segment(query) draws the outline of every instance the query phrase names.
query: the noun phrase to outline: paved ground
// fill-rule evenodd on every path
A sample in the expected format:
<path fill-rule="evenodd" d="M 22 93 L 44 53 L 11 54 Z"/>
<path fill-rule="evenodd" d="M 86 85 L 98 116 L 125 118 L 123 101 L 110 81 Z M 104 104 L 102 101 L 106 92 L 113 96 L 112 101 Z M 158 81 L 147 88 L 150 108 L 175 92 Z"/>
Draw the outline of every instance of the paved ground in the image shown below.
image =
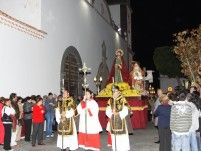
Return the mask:
<path fill-rule="evenodd" d="M 153 142 L 157 140 L 157 133 L 151 123 L 150 122 L 147 128 L 147 129 L 134 130 L 134 135 L 130 135 L 130 137 L 131 151 L 158 151 L 159 146 Z M 56 146 L 56 137 L 54 138 L 46 139 L 45 141 L 46 145 L 44 146 L 37 146 L 33 148 L 30 143 L 27 143 L 23 141 L 20 142 L 19 145 L 14 148 L 15 150 L 16 151 L 59 151 L 58 147 L 57 149 Z M 102 133 L 101 136 L 101 151 L 109 151 L 112 149 L 108 147 L 107 148 L 106 142 L 107 144 L 107 137 L 106 133 Z M 0 147 L 0 151 L 3 151 L 2 146 Z M 78 149 L 77 151 L 83 151 L 82 149 Z"/>

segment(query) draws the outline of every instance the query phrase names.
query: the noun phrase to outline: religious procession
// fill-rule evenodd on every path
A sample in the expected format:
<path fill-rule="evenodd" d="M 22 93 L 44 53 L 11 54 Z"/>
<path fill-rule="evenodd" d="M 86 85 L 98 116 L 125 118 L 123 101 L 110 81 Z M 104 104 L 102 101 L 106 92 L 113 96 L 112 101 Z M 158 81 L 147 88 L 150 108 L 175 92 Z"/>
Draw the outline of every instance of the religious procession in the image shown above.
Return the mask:
<path fill-rule="evenodd" d="M 1 71 L 0 78 L 0 151 L 81 151 L 85 150 L 92 151 L 201 151 L 201 44 L 201 18 L 198 12 L 201 6 L 199 2 L 191 1 L 187 3 L 183 1 L 174 1 L 174 3 L 167 1 L 121 0 L 0 0 L 0 67 Z"/>
<path fill-rule="evenodd" d="M 186 90 L 174 90 L 170 89 L 165 93 L 159 88 L 155 96 L 152 89 L 146 88 L 151 82 L 147 82 L 153 80 L 151 75 L 146 74 L 141 69 L 137 62 L 133 61 L 131 65 L 132 69 L 128 75 L 124 64 L 123 55 L 123 50 L 117 49 L 115 52 L 115 58 L 114 62 L 107 85 L 96 96 L 89 88 L 87 78 L 87 74 L 90 69 L 84 63 L 83 68 L 79 69 L 83 74 L 84 79 L 83 88 L 83 96 L 76 100 L 69 94 L 69 91 L 63 88 L 59 97 L 50 93 L 42 98 L 40 95 L 23 98 L 14 93 L 11 94 L 9 99 L 1 97 L 0 116 L 1 116 L 0 125 L 0 140 L 4 150 L 14 150 L 15 146 L 19 145 L 21 139 L 23 139 L 27 142 L 34 148 L 38 145 L 45 145 L 44 140 L 56 136 L 57 140 L 56 146 L 62 151 L 82 149 L 87 150 L 101 150 L 101 134 L 106 132 L 108 136 L 107 145 L 109 150 L 120 151 L 127 151 L 131 150 L 129 138 L 134 132 L 133 129 L 146 127 L 149 116 L 151 117 L 158 131 L 158 139 L 155 143 L 159 144 L 159 151 L 176 151 L 181 149 L 185 151 L 199 151 L 200 141 L 199 122 L 199 104 L 197 104 L 199 100 L 199 92 L 195 86 L 190 86 L 190 91 Z M 133 103 L 141 103 L 146 102 L 151 106 L 150 114 L 146 106 L 146 113 L 142 110 L 143 117 L 138 115 L 139 109 L 144 107 Z"/>
<path fill-rule="evenodd" d="M 57 147 L 61 149 L 61 151 L 72 150 L 77 150 L 79 147 L 85 150 L 101 150 L 101 142 L 100 134 L 105 128 L 108 134 L 108 146 L 111 146 L 111 150 L 118 151 L 126 151 L 130 150 L 129 134 L 133 134 L 133 129 L 130 117 L 131 111 L 131 107 L 122 93 L 122 88 L 118 85 L 124 84 L 122 76 L 123 62 L 122 58 L 123 54 L 123 50 L 117 49 L 115 53 L 116 57 L 114 63 L 114 73 L 111 71 L 112 83 L 108 82 L 112 86 L 108 91 L 108 88 L 103 89 L 96 97 L 94 93 L 88 89 L 87 78 L 87 71 L 90 69 L 84 64 L 82 69 L 79 70 L 84 73 L 84 81 L 83 85 L 84 95 L 76 101 L 70 96 L 69 91 L 63 88 L 59 96 L 54 95 L 50 92 L 47 96 L 41 97 L 40 95 L 23 98 L 14 93 L 11 94 L 9 99 L 1 97 L 0 120 L 0 140 L 4 150 L 15 150 L 11 148 L 18 145 L 19 141 L 23 139 L 27 142 L 30 142 L 33 148 L 37 145 L 45 145 L 44 138 L 49 138 L 54 137 L 53 131 L 57 131 Z M 143 79 L 141 70 L 135 62 L 132 66 L 135 71 L 131 71 L 133 88 L 131 87 L 133 91 L 139 91 L 143 90 L 143 86 L 140 81 Z M 105 116 L 107 116 L 107 120 L 102 122 L 107 122 L 106 127 L 102 126 L 99 119 L 99 104 L 94 99 L 99 97 L 100 98 L 105 97 L 107 91 L 111 94 L 111 96 L 105 105 Z M 135 87 L 140 90 L 134 89 Z M 130 91 L 129 94 L 133 94 Z M 45 132 L 43 131 L 45 126 Z"/>

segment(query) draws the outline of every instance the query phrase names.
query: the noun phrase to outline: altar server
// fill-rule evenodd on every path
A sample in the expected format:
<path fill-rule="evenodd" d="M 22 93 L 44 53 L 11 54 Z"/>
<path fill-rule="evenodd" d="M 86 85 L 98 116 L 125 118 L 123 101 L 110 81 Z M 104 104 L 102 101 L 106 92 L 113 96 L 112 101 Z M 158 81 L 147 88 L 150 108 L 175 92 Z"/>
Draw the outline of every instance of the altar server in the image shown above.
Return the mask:
<path fill-rule="evenodd" d="M 79 115 L 80 113 L 79 129 L 79 133 L 78 137 L 79 143 L 79 147 L 83 148 L 87 150 L 92 150 L 96 151 L 100 150 L 100 136 L 99 132 L 102 131 L 102 128 L 100 124 L 98 115 L 99 111 L 99 108 L 97 102 L 93 99 L 92 98 L 92 92 L 88 90 L 86 90 L 83 100 L 80 103 L 77 108 Z"/>
<path fill-rule="evenodd" d="M 69 96 L 69 92 L 67 90 L 63 90 L 63 96 L 62 100 L 58 102 L 58 106 L 55 113 L 56 115 L 56 120 L 58 124 L 58 130 L 57 147 L 59 148 L 63 151 L 67 149 L 67 148 L 70 150 L 75 150 L 78 148 L 77 131 L 74 119 L 74 117 L 76 114 L 76 105 L 72 97 Z"/>
<path fill-rule="evenodd" d="M 110 134 L 111 134 L 112 142 L 112 149 L 115 151 L 129 151 L 130 149 L 129 138 L 126 121 L 125 117 L 128 115 L 129 108 L 128 110 L 128 104 L 125 98 L 122 96 L 118 86 L 113 86 L 112 90 L 113 92 L 113 97 L 109 99 L 108 104 L 106 110 L 106 115 L 108 116 L 109 120 L 107 125 L 107 129 Z"/>

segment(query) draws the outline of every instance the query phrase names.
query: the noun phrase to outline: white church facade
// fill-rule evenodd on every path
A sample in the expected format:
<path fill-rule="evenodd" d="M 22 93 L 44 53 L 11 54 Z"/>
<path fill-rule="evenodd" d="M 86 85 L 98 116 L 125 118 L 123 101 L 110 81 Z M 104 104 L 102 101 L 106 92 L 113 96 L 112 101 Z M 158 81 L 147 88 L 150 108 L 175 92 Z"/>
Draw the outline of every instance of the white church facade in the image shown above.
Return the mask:
<path fill-rule="evenodd" d="M 106 82 L 107 75 L 112 65 L 116 48 L 120 48 L 124 50 L 124 58 L 128 66 L 132 58 L 132 53 L 128 49 L 128 42 L 124 40 L 118 32 L 113 28 L 112 24 L 111 13 L 105 0 L 95 0 L 91 1 L 85 0 L 0 0 L 0 67 L 1 71 L 0 76 L 0 96 L 8 97 L 10 93 L 15 92 L 21 96 L 36 95 L 38 94 L 43 95 L 52 92 L 58 94 L 63 83 L 74 95 L 80 95 L 82 78 L 78 71 L 85 61 L 87 66 L 91 68 L 91 74 L 89 74 L 87 79 L 92 90 L 96 89 L 93 80 L 94 77 L 101 73 Z M 103 71 L 100 71 L 100 65 L 101 67 Z"/>

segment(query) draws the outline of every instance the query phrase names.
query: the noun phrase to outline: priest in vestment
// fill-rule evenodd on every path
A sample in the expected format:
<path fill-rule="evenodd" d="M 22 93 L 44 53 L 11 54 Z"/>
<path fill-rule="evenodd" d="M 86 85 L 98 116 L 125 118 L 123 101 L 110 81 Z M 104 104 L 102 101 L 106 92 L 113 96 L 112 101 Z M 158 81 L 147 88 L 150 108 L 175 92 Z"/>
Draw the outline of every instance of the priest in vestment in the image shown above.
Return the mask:
<path fill-rule="evenodd" d="M 129 111 L 128 104 L 126 100 L 121 94 L 118 86 L 113 86 L 113 90 L 112 88 L 113 93 L 113 97 L 109 99 L 108 104 L 106 110 L 106 115 L 108 116 L 109 120 L 107 126 L 107 131 L 111 134 L 112 142 L 112 149 L 115 151 L 129 151 L 130 149 L 129 138 L 126 121 L 125 117 L 127 116 Z"/>
<path fill-rule="evenodd" d="M 92 92 L 88 90 L 85 93 L 83 100 L 80 103 L 77 108 L 78 114 L 80 114 L 79 127 L 79 132 L 78 137 L 79 147 L 84 148 L 82 149 L 88 150 L 99 151 L 100 149 L 100 136 L 99 132 L 103 131 L 102 130 L 101 124 L 100 124 L 98 115 L 99 113 L 99 107 L 97 103 L 92 97 Z"/>
<path fill-rule="evenodd" d="M 63 90 L 63 96 L 62 101 L 58 102 L 58 106 L 55 113 L 56 115 L 56 120 L 58 124 L 58 130 L 57 147 L 60 148 L 62 150 L 66 150 L 66 148 L 69 148 L 69 150 L 74 150 L 78 149 L 78 145 L 77 134 L 76 126 L 75 124 L 74 117 L 76 114 L 76 106 L 75 102 L 72 97 L 69 96 L 69 92 L 67 90 Z"/>

